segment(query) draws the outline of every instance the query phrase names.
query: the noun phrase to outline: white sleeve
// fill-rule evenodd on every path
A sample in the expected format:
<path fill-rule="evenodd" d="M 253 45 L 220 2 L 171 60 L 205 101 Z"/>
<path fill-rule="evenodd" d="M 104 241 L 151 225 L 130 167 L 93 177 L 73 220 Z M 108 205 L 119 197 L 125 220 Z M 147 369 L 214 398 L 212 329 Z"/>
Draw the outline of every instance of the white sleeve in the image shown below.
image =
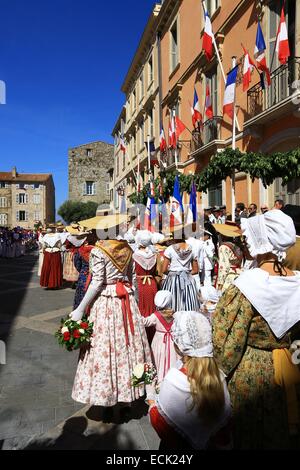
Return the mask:
<path fill-rule="evenodd" d="M 164 252 L 164 256 L 169 259 L 171 260 L 172 258 L 172 253 L 173 251 L 172 246 L 169 246 Z"/>
<path fill-rule="evenodd" d="M 92 269 L 92 278 L 91 285 L 98 291 L 100 290 L 102 286 L 104 281 L 105 271 L 105 259 L 103 254 L 100 250 L 96 248 L 91 251 L 91 255 L 92 259 L 91 261 Z"/>
<path fill-rule="evenodd" d="M 156 324 L 156 317 L 157 319 L 156 315 L 153 314 L 147 317 L 143 317 L 143 323 L 145 327 L 149 327 L 157 325 Z"/>

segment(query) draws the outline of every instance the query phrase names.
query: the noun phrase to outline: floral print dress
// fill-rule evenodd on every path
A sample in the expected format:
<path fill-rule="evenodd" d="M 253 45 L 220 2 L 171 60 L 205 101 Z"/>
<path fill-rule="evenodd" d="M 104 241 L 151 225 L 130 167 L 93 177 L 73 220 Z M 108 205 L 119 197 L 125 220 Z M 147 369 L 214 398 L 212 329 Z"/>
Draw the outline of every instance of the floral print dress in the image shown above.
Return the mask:
<path fill-rule="evenodd" d="M 243 449 L 290 449 L 291 442 L 289 434 L 286 396 L 284 389 L 277 385 L 274 378 L 273 349 L 289 348 L 289 333 L 279 340 L 274 336 L 268 325 L 237 287 L 230 286 L 219 301 L 216 311 L 213 316 L 213 332 L 214 354 L 220 368 L 227 374 L 228 386 L 232 401 L 234 416 L 234 448 Z"/>

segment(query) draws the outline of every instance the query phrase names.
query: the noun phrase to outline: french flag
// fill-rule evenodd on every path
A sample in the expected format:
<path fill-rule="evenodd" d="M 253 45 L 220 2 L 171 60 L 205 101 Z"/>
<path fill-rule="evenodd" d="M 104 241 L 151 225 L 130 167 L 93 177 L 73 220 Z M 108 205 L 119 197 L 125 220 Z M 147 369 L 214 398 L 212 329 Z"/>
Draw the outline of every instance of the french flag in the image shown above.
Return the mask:
<path fill-rule="evenodd" d="M 167 148 L 167 144 L 164 131 L 164 130 L 163 126 L 161 129 L 160 138 L 160 152 L 163 153 L 165 152 Z"/>
<path fill-rule="evenodd" d="M 248 51 L 243 47 L 244 52 L 244 56 L 243 75 L 243 91 L 247 91 L 249 87 L 251 80 L 251 74 L 255 65 L 250 56 Z"/>
<path fill-rule="evenodd" d="M 213 111 L 211 97 L 210 92 L 210 88 L 208 84 L 207 83 L 206 90 L 205 108 L 205 114 L 208 119 L 212 119 L 213 117 Z"/>
<path fill-rule="evenodd" d="M 172 117 L 169 124 L 169 147 L 176 149 L 177 147 L 176 131 L 175 118 L 173 115 Z"/>
<path fill-rule="evenodd" d="M 124 137 L 122 134 L 120 137 L 120 149 L 123 153 L 124 155 L 126 152 L 126 147 L 124 139 Z"/>
<path fill-rule="evenodd" d="M 268 85 L 271 85 L 271 80 L 269 68 L 267 66 L 265 53 L 266 47 L 265 43 L 264 38 L 260 24 L 260 22 L 258 22 L 258 26 L 256 38 L 256 42 L 254 52 L 254 56 L 257 62 L 257 69 L 265 73 L 266 75 Z"/>
<path fill-rule="evenodd" d="M 233 119 L 234 113 L 235 91 L 236 85 L 236 81 L 238 70 L 238 65 L 232 69 L 227 76 L 226 88 L 225 90 L 223 108 L 223 115 L 227 114 L 231 119 Z"/>
<path fill-rule="evenodd" d="M 278 55 L 278 59 L 281 64 L 286 64 L 288 59 L 290 56 L 290 51 L 288 39 L 288 34 L 287 29 L 284 12 L 284 4 L 281 11 L 281 15 L 280 22 L 277 36 L 276 45 L 276 51 Z"/>
<path fill-rule="evenodd" d="M 197 193 L 195 184 L 193 181 L 192 185 L 190 197 L 189 207 L 188 212 L 186 224 L 192 224 L 197 222 Z"/>
<path fill-rule="evenodd" d="M 202 49 L 204 51 L 208 61 L 212 60 L 213 54 L 213 37 L 214 37 L 210 18 L 207 12 L 205 12 L 205 25 L 203 38 Z"/>
<path fill-rule="evenodd" d="M 182 198 L 180 190 L 180 184 L 179 177 L 180 176 L 176 175 L 174 183 L 174 187 L 173 196 L 171 199 L 171 206 L 170 223 L 171 227 L 182 224 L 182 219 L 183 209 Z"/>
<path fill-rule="evenodd" d="M 144 229 L 153 232 L 155 232 L 156 218 L 156 202 L 154 197 L 150 193 L 148 196 L 147 202 L 144 219 Z"/>
<path fill-rule="evenodd" d="M 199 123 L 199 126 L 202 122 L 202 115 L 200 107 L 200 105 L 198 97 L 196 90 L 194 90 L 194 101 L 192 111 L 192 116 L 193 126 L 196 128 Z"/>

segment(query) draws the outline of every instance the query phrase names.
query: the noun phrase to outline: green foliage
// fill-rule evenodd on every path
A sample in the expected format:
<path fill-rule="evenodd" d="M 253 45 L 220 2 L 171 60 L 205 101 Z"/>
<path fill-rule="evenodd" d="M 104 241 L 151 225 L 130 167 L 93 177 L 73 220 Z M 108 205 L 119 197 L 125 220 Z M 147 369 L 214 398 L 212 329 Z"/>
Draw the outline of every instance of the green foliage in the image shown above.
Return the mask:
<path fill-rule="evenodd" d="M 244 153 L 238 149 L 234 150 L 230 146 L 212 157 L 210 162 L 206 168 L 199 174 L 191 175 L 179 174 L 181 191 L 190 193 L 192 182 L 194 181 L 198 191 L 206 192 L 211 187 L 216 186 L 228 177 L 231 177 L 234 171 L 249 174 L 252 180 L 261 179 L 265 188 L 273 183 L 276 178 L 281 177 L 283 186 L 295 178 L 300 177 L 300 148 L 295 149 L 284 153 L 279 152 L 271 154 L 265 154 L 252 152 Z M 158 200 L 160 193 L 159 184 L 162 184 L 164 199 L 168 200 L 173 193 L 174 181 L 177 172 L 161 172 L 160 177 L 154 181 L 155 193 L 156 200 Z M 134 193 L 129 197 L 132 203 L 139 202 L 145 204 L 147 200 L 147 195 L 149 192 L 149 183 L 143 189 L 140 194 Z"/>
<path fill-rule="evenodd" d="M 58 213 L 63 219 L 66 223 L 70 224 L 71 222 L 75 222 L 91 218 L 95 216 L 98 206 L 98 204 L 92 201 L 85 203 L 77 201 L 66 201 L 59 207 Z"/>

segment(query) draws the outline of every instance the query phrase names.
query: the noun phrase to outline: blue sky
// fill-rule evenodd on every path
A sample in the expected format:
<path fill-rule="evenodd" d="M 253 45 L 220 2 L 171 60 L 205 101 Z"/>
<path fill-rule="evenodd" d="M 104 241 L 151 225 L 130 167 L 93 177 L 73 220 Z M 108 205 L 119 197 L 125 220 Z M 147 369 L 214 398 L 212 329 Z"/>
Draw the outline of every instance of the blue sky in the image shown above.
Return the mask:
<path fill-rule="evenodd" d="M 53 173 L 56 189 L 56 208 L 68 197 L 67 181 L 68 175 L 67 155 L 68 148 L 92 141 L 101 140 L 112 142 L 111 132 L 124 102 L 124 95 L 119 91 L 154 3 L 154 0 L 118 0 L 106 2 L 98 0 L 1 0 L 0 50 L 0 79 L 5 81 L 7 89 L 7 104 L 0 107 L 0 171 L 9 171 L 15 165 L 19 172 Z"/>

